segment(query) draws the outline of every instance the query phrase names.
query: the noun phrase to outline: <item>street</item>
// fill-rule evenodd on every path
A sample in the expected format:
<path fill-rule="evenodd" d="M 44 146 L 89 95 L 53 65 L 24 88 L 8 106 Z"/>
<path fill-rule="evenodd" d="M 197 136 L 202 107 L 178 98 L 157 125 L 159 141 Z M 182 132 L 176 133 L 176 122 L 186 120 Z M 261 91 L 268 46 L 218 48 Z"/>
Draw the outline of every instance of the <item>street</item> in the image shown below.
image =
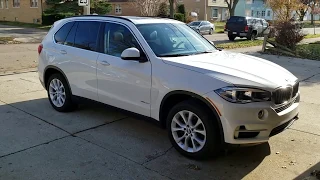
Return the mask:
<path fill-rule="evenodd" d="M 69 113 L 58 113 L 51 106 L 47 98 L 46 92 L 41 85 L 36 72 L 37 58 L 37 44 L 19 44 L 15 45 L 0 45 L 0 143 L 0 179 L 95 179 L 237 179 L 291 179 L 316 178 L 309 175 L 312 170 L 320 170 L 320 125 L 319 120 L 320 100 L 320 62 L 314 61 L 260 54 L 255 52 L 248 52 L 248 54 L 263 58 L 276 63 L 286 68 L 299 78 L 301 82 L 301 98 L 299 119 L 289 129 L 270 139 L 269 143 L 246 147 L 234 147 L 220 157 L 203 161 L 195 161 L 182 156 L 172 147 L 168 139 L 166 131 L 155 124 L 120 112 L 112 108 L 99 104 L 82 104 L 76 111 Z"/>

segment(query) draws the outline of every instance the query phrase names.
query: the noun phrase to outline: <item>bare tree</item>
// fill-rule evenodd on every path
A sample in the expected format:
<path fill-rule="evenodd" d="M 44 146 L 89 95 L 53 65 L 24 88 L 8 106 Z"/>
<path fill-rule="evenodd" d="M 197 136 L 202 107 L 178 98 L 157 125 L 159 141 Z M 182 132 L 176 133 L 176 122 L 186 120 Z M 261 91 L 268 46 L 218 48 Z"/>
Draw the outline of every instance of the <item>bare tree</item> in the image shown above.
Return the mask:
<path fill-rule="evenodd" d="M 235 12 L 235 9 L 239 1 L 240 0 L 225 0 L 225 1 L 227 4 L 230 15 L 230 16 L 234 16 Z"/>
<path fill-rule="evenodd" d="M 156 16 L 158 11 L 158 9 L 160 5 L 163 0 L 133 0 L 131 1 L 133 6 L 140 11 L 140 15 L 143 16 Z"/>
<path fill-rule="evenodd" d="M 291 19 L 292 17 L 292 13 L 293 11 L 297 11 L 300 7 L 301 3 L 300 0 L 267 0 L 267 4 L 273 11 L 277 20 L 282 21 L 287 21 Z"/>

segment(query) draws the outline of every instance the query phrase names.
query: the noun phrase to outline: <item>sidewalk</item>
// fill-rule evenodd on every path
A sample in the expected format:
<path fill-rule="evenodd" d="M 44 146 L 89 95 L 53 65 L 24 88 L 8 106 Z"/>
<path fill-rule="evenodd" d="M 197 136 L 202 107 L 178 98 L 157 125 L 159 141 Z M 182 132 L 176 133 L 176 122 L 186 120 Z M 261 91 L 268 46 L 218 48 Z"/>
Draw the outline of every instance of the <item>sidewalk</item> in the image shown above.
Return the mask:
<path fill-rule="evenodd" d="M 0 25 L 0 37 L 12 37 L 16 38 L 13 40 L 18 41 L 24 43 L 39 43 L 47 33 L 47 31 L 34 28 L 17 27 L 13 26 L 4 25 Z"/>

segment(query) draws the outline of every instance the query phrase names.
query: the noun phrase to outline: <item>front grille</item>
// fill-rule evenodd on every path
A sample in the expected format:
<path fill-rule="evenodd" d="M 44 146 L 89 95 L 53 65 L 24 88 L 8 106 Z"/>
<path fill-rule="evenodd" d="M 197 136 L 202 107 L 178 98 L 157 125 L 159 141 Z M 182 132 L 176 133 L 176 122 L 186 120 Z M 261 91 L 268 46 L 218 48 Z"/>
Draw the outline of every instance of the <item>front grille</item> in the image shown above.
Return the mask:
<path fill-rule="evenodd" d="M 289 103 L 281 107 L 273 109 L 278 113 L 279 113 L 287 109 L 298 100 L 296 99 L 293 100 Z"/>
<path fill-rule="evenodd" d="M 295 97 L 298 92 L 299 88 L 299 82 L 292 86 L 288 86 L 284 88 L 280 88 L 274 91 L 272 95 L 272 98 L 275 104 L 277 105 L 285 103 L 289 101 L 293 98 Z"/>
<path fill-rule="evenodd" d="M 273 98 L 275 104 L 282 104 L 290 100 L 292 96 L 292 87 L 285 87 L 287 88 L 276 89 L 278 90 L 274 91 L 273 95 L 272 99 Z"/>
<path fill-rule="evenodd" d="M 299 82 L 297 83 L 293 86 L 293 90 L 292 97 L 295 97 L 298 92 L 299 88 Z"/>

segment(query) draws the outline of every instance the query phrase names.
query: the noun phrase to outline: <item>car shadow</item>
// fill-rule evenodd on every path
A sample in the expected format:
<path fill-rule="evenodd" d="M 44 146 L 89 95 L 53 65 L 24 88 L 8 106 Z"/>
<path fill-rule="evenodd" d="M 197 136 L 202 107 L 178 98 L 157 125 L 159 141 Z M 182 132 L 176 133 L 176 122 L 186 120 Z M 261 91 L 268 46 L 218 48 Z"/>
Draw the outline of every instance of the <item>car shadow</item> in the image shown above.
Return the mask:
<path fill-rule="evenodd" d="M 151 121 L 146 120 L 127 112 L 108 106 L 99 103 L 89 102 L 80 105 L 78 109 L 69 113 L 60 113 L 55 111 L 51 106 L 46 98 L 42 98 L 19 102 L 12 103 L 5 105 L 0 105 L 0 114 L 9 112 L 8 108 L 14 109 L 21 114 L 25 114 L 24 124 L 27 120 L 34 121 L 41 121 L 49 126 L 53 126 L 65 131 L 75 136 L 80 137 L 123 156 L 141 164 L 162 174 L 171 174 L 174 178 L 185 177 L 188 179 L 197 178 L 197 174 L 205 179 L 212 177 L 227 177 L 233 179 L 240 179 L 245 176 L 257 167 L 270 152 L 270 148 L 268 143 L 250 147 L 231 147 L 224 153 L 217 157 L 201 161 L 196 161 L 182 156 L 171 146 L 167 136 L 167 131 Z M 30 129 L 22 130 L 20 125 L 16 125 L 20 127 L 10 126 L 10 131 L 3 132 L 2 136 L 7 138 L 6 142 L 13 140 L 18 144 L 20 138 L 27 138 L 31 144 L 23 144 L 23 149 L 37 145 L 31 142 L 36 140 L 43 130 L 41 129 Z M 32 131 L 37 131 L 33 134 L 25 133 L 24 137 L 16 137 L 5 133 L 20 131 Z M 10 117 L 1 122 L 14 120 L 19 122 L 23 119 L 16 119 L 15 112 Z M 185 170 L 177 171 L 181 166 L 185 167 Z M 189 178 L 190 171 L 196 171 Z M 132 147 L 135 147 L 136 152 L 132 153 Z M 30 114 L 34 119 L 28 119 Z M 15 149 L 16 152 L 22 149 Z M 125 141 L 123 136 L 125 131 Z M 6 124 L 0 124 L 1 127 Z M 122 143 L 113 143 L 118 141 Z"/>
<path fill-rule="evenodd" d="M 320 179 L 320 162 L 318 162 L 318 163 L 314 165 L 310 168 L 305 171 L 295 178 L 293 179 L 296 180 L 315 180 Z"/>

